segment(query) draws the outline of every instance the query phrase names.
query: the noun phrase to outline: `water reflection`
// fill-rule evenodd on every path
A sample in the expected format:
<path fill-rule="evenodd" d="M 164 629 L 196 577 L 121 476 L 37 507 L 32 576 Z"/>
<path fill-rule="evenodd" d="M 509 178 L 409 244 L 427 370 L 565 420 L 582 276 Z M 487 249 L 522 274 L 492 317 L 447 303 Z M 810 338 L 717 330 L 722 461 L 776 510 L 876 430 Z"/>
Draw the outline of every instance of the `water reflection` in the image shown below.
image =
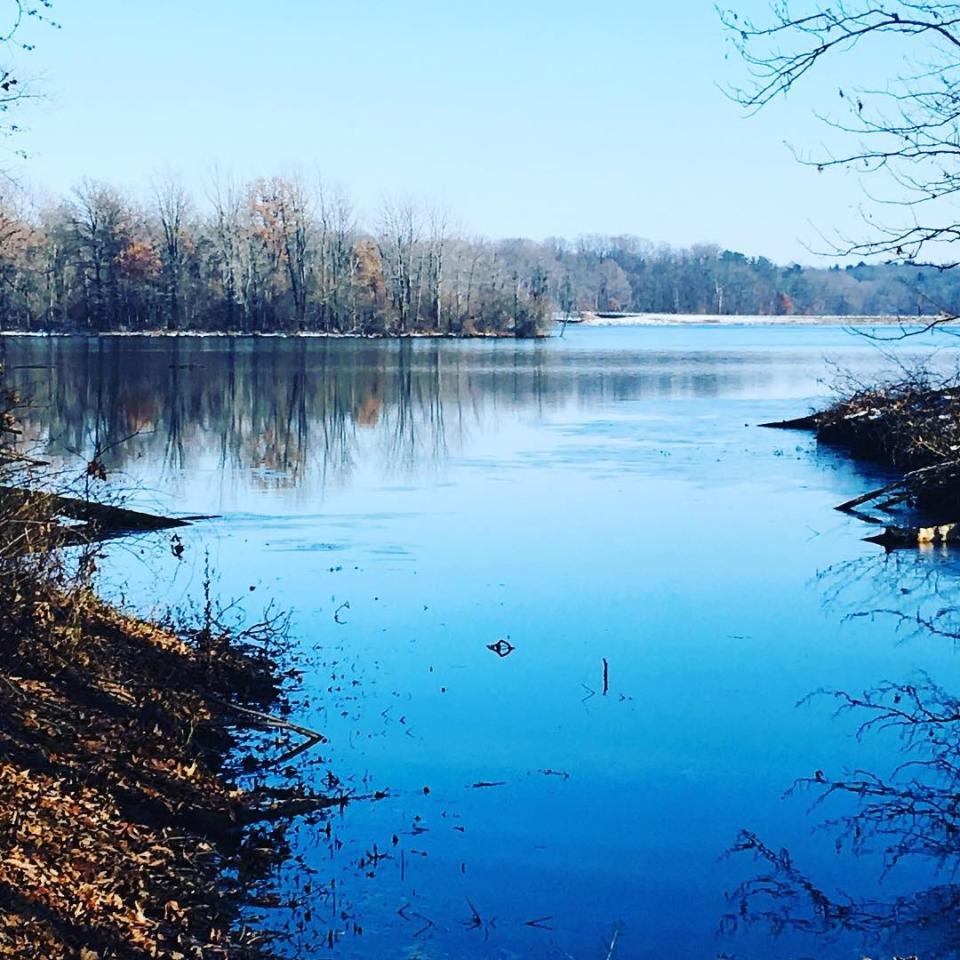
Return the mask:
<path fill-rule="evenodd" d="M 833 710 L 837 721 L 850 720 L 862 749 L 861 764 L 838 769 L 828 752 L 822 767 L 796 781 L 789 792 L 807 797 L 809 813 L 834 844 L 838 865 L 825 877 L 806 870 L 803 848 L 792 851 L 749 829 L 743 829 L 730 854 L 750 857 L 757 867 L 729 893 L 734 910 L 721 923 L 728 935 L 756 927 L 788 942 L 782 956 L 798 957 L 816 951 L 858 948 L 888 956 L 944 960 L 958 956 L 960 937 L 957 921 L 960 897 L 960 697 L 929 674 L 919 671 L 906 680 L 878 682 L 863 690 L 822 690 L 804 699 L 817 710 Z M 960 558 L 944 549 L 925 556 L 914 552 L 866 557 L 832 567 L 819 576 L 828 606 L 844 610 L 847 618 L 892 625 L 906 643 L 960 642 L 960 608 L 954 605 Z"/>
<path fill-rule="evenodd" d="M 101 459 L 115 470 L 142 458 L 176 472 L 204 466 L 223 471 L 256 472 L 252 482 L 264 487 L 345 481 L 357 467 L 361 450 L 394 474 L 422 470 L 461 449 L 472 429 L 488 427 L 516 410 L 537 414 L 569 404 L 595 406 L 605 402 L 693 397 L 700 399 L 790 391 L 810 382 L 810 369 L 820 365 L 822 350 L 788 358 L 776 352 L 639 350 L 547 344 L 513 345 L 466 343 L 198 338 L 153 341 L 136 338 L 17 340 L 4 342 L 12 377 L 36 406 L 27 423 L 48 454 Z"/>

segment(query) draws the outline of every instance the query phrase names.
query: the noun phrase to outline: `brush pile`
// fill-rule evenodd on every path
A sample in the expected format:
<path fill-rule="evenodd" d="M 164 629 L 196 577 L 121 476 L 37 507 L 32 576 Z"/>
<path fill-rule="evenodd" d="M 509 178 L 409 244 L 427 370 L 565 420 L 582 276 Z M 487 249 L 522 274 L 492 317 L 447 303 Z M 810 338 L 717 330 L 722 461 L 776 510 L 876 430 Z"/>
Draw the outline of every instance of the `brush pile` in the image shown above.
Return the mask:
<path fill-rule="evenodd" d="M 940 466 L 960 458 L 960 387 L 931 387 L 920 381 L 911 381 L 863 389 L 839 401 L 814 417 L 819 439 L 825 442 L 846 447 L 856 453 L 910 472 L 923 468 Z"/>
<path fill-rule="evenodd" d="M 954 386 L 933 388 L 921 382 L 911 381 L 863 390 L 835 404 L 817 416 L 817 435 L 821 441 L 849 449 L 856 455 L 876 460 L 905 471 L 903 478 L 860 503 L 876 500 L 882 510 L 904 502 L 926 512 L 941 513 L 946 510 L 951 521 L 960 516 L 960 388 Z"/>
<path fill-rule="evenodd" d="M 935 517 L 935 524 L 924 526 L 888 526 L 884 534 L 874 540 L 889 545 L 947 542 L 960 539 L 960 432 L 960 386 L 933 386 L 921 376 L 900 381 L 858 389 L 821 412 L 794 420 L 771 423 L 764 426 L 814 430 L 820 442 L 844 448 L 860 458 L 873 460 L 905 472 L 893 482 L 839 505 L 843 511 L 869 510 L 888 513 L 896 508 L 909 507 L 914 513 L 914 519 Z M 869 522 L 880 523 L 875 517 L 864 515 Z"/>

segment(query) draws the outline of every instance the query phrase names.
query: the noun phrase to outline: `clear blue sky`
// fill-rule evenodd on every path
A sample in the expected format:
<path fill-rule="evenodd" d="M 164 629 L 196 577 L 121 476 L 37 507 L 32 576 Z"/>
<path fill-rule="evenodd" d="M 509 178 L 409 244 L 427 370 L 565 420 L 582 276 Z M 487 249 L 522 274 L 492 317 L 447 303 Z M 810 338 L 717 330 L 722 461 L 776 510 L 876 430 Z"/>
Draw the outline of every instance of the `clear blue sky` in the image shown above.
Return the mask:
<path fill-rule="evenodd" d="M 470 3 L 433 0 L 338 0 L 162 0 L 57 0 L 58 32 L 31 26 L 31 71 L 42 74 L 50 102 L 21 116 L 29 129 L 19 143 L 33 154 L 24 169 L 27 178 L 46 189 L 65 192 L 88 175 L 140 192 L 164 169 L 177 170 L 199 194 L 213 165 L 242 177 L 300 169 L 343 185 L 371 219 L 383 194 L 410 194 L 445 203 L 463 230 L 497 237 L 629 233 L 681 245 L 704 241 L 781 260 L 813 261 L 803 244 L 820 245 L 817 229 L 856 231 L 863 196 L 851 174 L 820 175 L 797 164 L 783 140 L 812 148 L 825 134 L 812 114 L 817 94 L 832 89 L 827 75 L 796 98 L 749 120 L 715 86 L 742 73 L 742 65 L 730 58 L 716 15 L 707 0 L 572 2 L 568 0 L 486 0 Z M 742 0 L 739 9 L 759 13 L 764 0 Z"/>

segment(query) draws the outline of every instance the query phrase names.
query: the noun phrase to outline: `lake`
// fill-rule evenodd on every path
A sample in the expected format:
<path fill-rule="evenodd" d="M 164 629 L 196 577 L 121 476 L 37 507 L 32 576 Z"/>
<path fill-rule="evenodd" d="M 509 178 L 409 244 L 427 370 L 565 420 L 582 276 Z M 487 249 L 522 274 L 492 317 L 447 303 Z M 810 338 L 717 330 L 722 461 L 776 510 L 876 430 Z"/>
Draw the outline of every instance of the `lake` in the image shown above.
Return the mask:
<path fill-rule="evenodd" d="M 885 553 L 862 539 L 871 529 L 832 507 L 891 476 L 817 445 L 809 434 L 761 429 L 758 423 L 805 414 L 838 384 L 868 379 L 921 356 L 945 371 L 960 357 L 949 335 L 910 340 L 887 351 L 835 327 L 579 328 L 540 342 L 183 338 L 2 338 L 6 362 L 33 406 L 26 420 L 34 447 L 74 470 L 101 449 L 109 485 L 148 509 L 217 516 L 180 532 L 185 554 L 175 558 L 167 534 L 112 544 L 102 562 L 105 590 L 147 612 L 198 599 L 208 561 L 216 594 L 256 617 L 269 599 L 290 610 L 299 661 L 309 666 L 294 718 L 330 737 L 304 770 L 314 783 L 386 798 L 355 801 L 331 818 L 290 832 L 287 838 L 312 871 L 309 882 L 289 869 L 280 882 L 304 901 L 290 927 L 290 956 L 449 958 L 858 957 L 889 944 L 883 924 L 830 933 L 749 919 L 726 894 L 763 869 L 748 854 L 723 855 L 748 828 L 828 890 L 871 899 L 924 890 L 945 878 L 920 857 L 883 876 L 881 843 L 855 857 L 835 830 L 816 828 L 839 809 L 829 803 L 811 811 L 815 789 L 783 796 L 796 779 L 857 769 L 888 771 L 903 758 L 895 734 L 855 737 L 860 717 L 836 714 L 829 696 L 797 704 L 817 689 L 863 690 L 882 681 L 956 675 L 955 643 L 913 631 L 880 608 L 911 615 L 940 606 L 957 568 L 956 552 Z M 889 951 L 955 956 L 940 923 L 891 942 Z"/>

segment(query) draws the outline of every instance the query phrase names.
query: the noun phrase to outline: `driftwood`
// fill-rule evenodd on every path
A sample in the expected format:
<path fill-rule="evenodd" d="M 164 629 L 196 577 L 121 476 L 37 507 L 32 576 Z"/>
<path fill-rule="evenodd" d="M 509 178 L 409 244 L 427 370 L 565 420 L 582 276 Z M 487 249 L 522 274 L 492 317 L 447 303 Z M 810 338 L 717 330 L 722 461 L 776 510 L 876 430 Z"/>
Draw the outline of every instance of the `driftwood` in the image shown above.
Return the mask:
<path fill-rule="evenodd" d="M 865 539 L 870 542 L 878 544 L 888 549 L 926 547 L 960 542 L 960 521 L 938 525 L 909 527 L 887 526 L 882 533 Z"/>
<path fill-rule="evenodd" d="M 66 518 L 110 530 L 127 532 L 164 529 L 189 525 L 190 520 L 165 517 L 98 503 L 88 500 L 12 487 L 0 487 L 0 516 L 11 516 L 32 514 Z"/>
<path fill-rule="evenodd" d="M 906 473 L 902 478 L 882 487 L 874 489 L 838 505 L 835 509 L 846 512 L 853 512 L 857 507 L 888 494 L 897 494 L 884 502 L 881 507 L 890 506 L 908 498 L 915 489 L 922 488 L 934 488 L 948 485 L 955 481 L 960 470 L 960 461 L 956 459 L 923 467 Z"/>
<path fill-rule="evenodd" d="M 23 555 L 50 548 L 95 543 L 129 534 L 184 527 L 203 517 L 172 518 L 98 503 L 88 500 L 0 485 L 0 555 Z"/>
<path fill-rule="evenodd" d="M 787 420 L 768 422 L 759 424 L 759 427 L 777 429 L 816 430 L 819 426 L 821 421 L 821 414 L 813 414 Z"/>
<path fill-rule="evenodd" d="M 835 507 L 836 510 L 844 512 L 855 512 L 856 508 L 864 504 L 877 499 L 885 494 L 901 490 L 906 482 L 906 477 L 901 479 L 879 488 L 867 492 L 852 499 L 840 504 Z"/>
<path fill-rule="evenodd" d="M 259 725 L 274 728 L 284 729 L 298 734 L 311 743 L 327 743 L 327 738 L 322 733 L 268 713 L 263 712 L 239 705 L 228 700 L 223 700 L 212 695 L 197 691 L 201 695 L 222 707 L 239 713 L 250 718 Z"/>
<path fill-rule="evenodd" d="M 604 960 L 614 960 L 617 952 L 617 948 L 621 934 L 621 928 L 618 924 L 614 926 L 612 937 Z"/>

